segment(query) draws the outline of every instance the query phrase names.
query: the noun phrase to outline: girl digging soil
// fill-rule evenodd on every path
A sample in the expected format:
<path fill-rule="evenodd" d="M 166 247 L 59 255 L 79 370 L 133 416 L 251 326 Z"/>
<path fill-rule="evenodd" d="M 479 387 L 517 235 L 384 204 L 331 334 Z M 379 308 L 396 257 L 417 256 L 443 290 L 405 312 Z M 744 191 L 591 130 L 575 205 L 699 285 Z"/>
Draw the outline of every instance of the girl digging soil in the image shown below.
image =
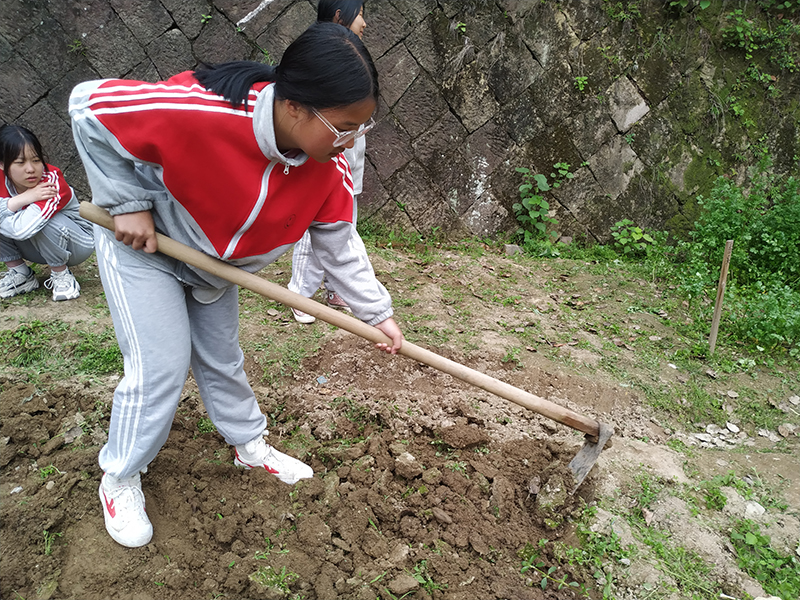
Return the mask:
<path fill-rule="evenodd" d="M 235 463 L 246 468 L 263 467 L 288 485 L 313 476 L 312 468 L 266 444 L 266 420 L 246 379 L 238 340 L 238 287 L 157 253 L 156 231 L 253 273 L 273 261 L 309 230 L 314 252 L 333 281 L 346 293 L 355 316 L 385 332 L 392 344 L 376 344 L 377 349 L 396 354 L 404 337 L 392 317 L 391 296 L 376 279 L 362 242 L 354 232 L 350 171 L 341 153 L 368 129 L 378 96 L 378 79 L 371 57 L 358 37 L 342 26 L 317 22 L 289 46 L 277 67 L 247 62 L 228 63 L 200 71 L 183 73 L 158 84 L 118 80 L 87 82 L 76 87 L 69 102 L 75 140 L 92 187 L 93 200 L 114 216 L 116 234 L 95 227 L 98 264 L 125 363 L 125 375 L 115 391 L 108 441 L 98 456 L 104 473 L 99 490 L 107 531 L 116 542 L 131 547 L 146 545 L 153 536 L 139 477 L 166 441 L 190 365 L 208 413 L 220 434 L 235 448 Z"/>

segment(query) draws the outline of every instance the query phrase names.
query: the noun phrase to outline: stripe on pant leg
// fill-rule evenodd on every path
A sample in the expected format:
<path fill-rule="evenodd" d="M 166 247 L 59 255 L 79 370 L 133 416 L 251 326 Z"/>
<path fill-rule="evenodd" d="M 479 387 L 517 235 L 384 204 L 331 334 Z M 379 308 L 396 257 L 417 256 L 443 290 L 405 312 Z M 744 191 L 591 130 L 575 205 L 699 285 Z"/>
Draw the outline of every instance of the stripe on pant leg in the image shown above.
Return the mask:
<path fill-rule="evenodd" d="M 128 300 L 124 288 L 124 283 L 119 271 L 119 261 L 112 243 L 103 235 L 99 235 L 97 240 L 98 258 L 106 264 L 106 292 L 111 295 L 117 308 L 118 318 L 127 342 L 130 373 L 126 371 L 123 380 L 118 387 L 120 396 L 124 399 L 117 430 L 115 433 L 117 441 L 115 452 L 122 464 L 121 472 L 127 465 L 135 446 L 135 442 L 144 405 L 143 370 L 142 352 Z M 126 388 L 121 388 L 123 381 Z"/>

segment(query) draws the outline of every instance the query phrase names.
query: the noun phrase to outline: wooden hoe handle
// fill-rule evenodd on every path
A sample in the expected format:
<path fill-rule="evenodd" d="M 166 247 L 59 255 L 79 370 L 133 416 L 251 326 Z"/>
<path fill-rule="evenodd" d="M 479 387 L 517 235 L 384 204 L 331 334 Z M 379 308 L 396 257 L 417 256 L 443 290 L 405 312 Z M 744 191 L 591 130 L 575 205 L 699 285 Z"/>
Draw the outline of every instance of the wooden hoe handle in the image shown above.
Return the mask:
<path fill-rule="evenodd" d="M 321 320 L 375 343 L 392 343 L 380 330 L 355 318 L 324 305 L 189 247 L 157 232 L 158 248 L 159 252 L 288 306 L 309 314 Z M 404 340 L 399 353 L 501 397 L 595 438 L 599 435 L 599 422 L 532 394 Z M 80 211 L 81 216 L 92 222 L 114 231 L 113 218 L 102 208 L 87 202 L 81 202 Z"/>

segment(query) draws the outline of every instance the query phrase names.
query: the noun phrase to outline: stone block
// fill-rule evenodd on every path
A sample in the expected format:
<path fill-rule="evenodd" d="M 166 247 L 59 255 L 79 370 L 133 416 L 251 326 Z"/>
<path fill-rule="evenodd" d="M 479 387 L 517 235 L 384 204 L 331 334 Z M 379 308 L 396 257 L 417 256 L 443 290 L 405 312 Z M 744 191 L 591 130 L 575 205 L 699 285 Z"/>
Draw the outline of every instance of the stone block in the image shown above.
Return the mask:
<path fill-rule="evenodd" d="M 558 188 L 552 189 L 550 194 L 558 203 L 566 208 L 572 214 L 579 216 L 585 212 L 585 209 L 593 202 L 600 200 L 605 196 L 605 192 L 595 179 L 590 169 L 586 167 L 582 167 L 575 171 L 575 177 L 567 183 Z"/>
<path fill-rule="evenodd" d="M 692 73 L 689 78 L 683 78 L 683 85 L 676 87 L 668 97 L 668 102 L 673 114 L 672 120 L 681 124 L 683 132 L 690 135 L 700 131 L 706 129 L 708 124 L 707 120 L 711 108 L 708 91 L 702 81 L 701 73 Z"/>
<path fill-rule="evenodd" d="M 413 139 L 419 136 L 441 117 L 444 113 L 448 112 L 448 106 L 437 87 L 427 74 L 421 72 L 417 79 L 413 82 L 394 107 L 393 112 L 398 121 Z"/>
<path fill-rule="evenodd" d="M 368 135 L 368 152 L 370 160 L 374 166 L 381 180 L 386 181 L 399 169 L 406 165 L 413 157 L 413 151 L 410 144 L 410 138 L 394 117 L 388 116 L 377 123 L 375 127 Z"/>
<path fill-rule="evenodd" d="M 196 65 L 192 55 L 191 43 L 180 29 L 171 29 L 151 42 L 146 49 L 148 55 L 154 63 L 160 79 L 166 79 L 177 73 L 188 70 L 194 69 Z"/>
<path fill-rule="evenodd" d="M 62 78 L 64 73 L 76 67 L 83 57 L 80 51 L 75 48 L 59 22 L 48 15 L 27 35 L 16 45 L 16 49 L 34 69 L 48 87 L 54 86 Z"/>
<path fill-rule="evenodd" d="M 562 5 L 562 9 L 569 19 L 571 26 L 575 31 L 576 35 L 582 40 L 588 40 L 604 29 L 609 25 L 609 20 L 605 11 L 603 3 L 586 2 L 585 0 L 566 0 Z"/>
<path fill-rule="evenodd" d="M 446 111 L 442 117 L 414 141 L 413 147 L 416 158 L 426 167 L 435 162 L 444 162 L 450 159 L 454 152 L 462 147 L 466 136 L 466 131 L 459 121 L 450 111 Z"/>
<path fill-rule="evenodd" d="M 670 112 L 668 102 L 663 102 L 657 106 L 636 126 L 635 137 L 631 145 L 645 165 L 654 166 L 667 162 L 671 151 L 683 142 L 684 137 L 681 131 L 675 131 L 674 124 L 669 115 Z"/>
<path fill-rule="evenodd" d="M 47 95 L 47 100 L 65 121 L 69 123 L 69 118 L 67 113 L 68 107 L 69 97 L 74 87 L 81 82 L 99 79 L 99 75 L 94 71 L 87 61 L 82 61 L 72 70 L 62 74 L 62 77 L 56 85 L 52 87 Z"/>
<path fill-rule="evenodd" d="M 476 61 L 458 71 L 454 77 L 444 82 L 442 87 L 445 98 L 466 129 L 471 133 L 483 125 L 499 111 L 499 106 L 488 84 L 488 79 L 486 73 Z"/>
<path fill-rule="evenodd" d="M 499 113 L 498 121 L 504 128 L 510 138 L 520 145 L 526 144 L 538 138 L 547 127 L 537 113 L 533 91 L 529 89 L 508 105 Z"/>
<path fill-rule="evenodd" d="M 171 15 L 175 23 L 188 39 L 193 40 L 199 35 L 203 27 L 202 16 L 209 13 L 210 9 L 208 2 L 205 0 L 161 0 L 161 2 Z M 216 5 L 219 6 L 221 3 L 217 1 Z"/>
<path fill-rule="evenodd" d="M 569 49 L 580 43 L 570 28 L 561 10 L 554 3 L 535 3 L 521 22 L 522 27 L 521 36 L 524 42 L 528 46 L 536 60 L 544 70 L 549 70 L 554 62 L 558 62 L 569 53 Z"/>
<path fill-rule="evenodd" d="M 449 20 L 440 9 L 436 9 L 409 34 L 404 43 L 412 55 L 434 80 L 442 79 L 445 74 L 454 70 L 453 65 L 459 62 L 464 62 L 464 57 L 459 58 L 463 53 L 465 46 L 464 42 L 451 32 Z"/>
<path fill-rule="evenodd" d="M 520 37 L 511 32 L 507 33 L 501 32 L 496 36 L 495 40 L 490 46 L 488 59 L 489 85 L 493 91 L 495 97 L 500 104 L 506 104 L 518 96 L 537 80 L 543 71 L 542 67 L 536 62 L 527 46 L 523 43 Z"/>
<path fill-rule="evenodd" d="M 459 37 L 468 37 L 474 46 L 482 48 L 494 38 L 505 28 L 505 18 L 503 12 L 495 2 L 488 2 L 484 0 L 444 0 L 442 4 L 446 16 L 451 22 L 451 31 Z"/>
<path fill-rule="evenodd" d="M 472 170 L 480 172 L 489 176 L 508 156 L 513 143 L 507 132 L 506 128 L 499 123 L 497 119 L 492 119 L 469 136 L 465 144 L 465 154 L 468 164 Z"/>
<path fill-rule="evenodd" d="M 649 107 L 638 91 L 635 85 L 626 77 L 621 77 L 611 87 L 608 94 L 610 115 L 620 132 L 625 133 L 649 111 Z"/>
<path fill-rule="evenodd" d="M 287 8 L 296 3 L 291 0 L 274 0 L 270 2 L 247 0 L 215 0 L 214 5 L 225 14 L 228 19 L 235 24 L 251 38 L 259 37 Z M 307 23 L 308 27 L 316 20 L 316 11 Z"/>
<path fill-rule="evenodd" d="M 569 164 L 573 169 L 583 162 L 583 158 L 574 145 L 571 138 L 569 124 L 565 122 L 548 128 L 539 135 L 533 142 L 521 147 L 521 151 L 516 158 L 517 165 L 531 168 L 536 172 L 542 173 L 549 177 L 554 164 L 561 162 Z"/>
<path fill-rule="evenodd" d="M 364 166 L 364 173 L 362 194 L 359 195 L 358 202 L 358 219 L 367 219 L 383 206 L 389 199 L 389 195 L 380 179 L 375 168 L 368 158 Z"/>
<path fill-rule="evenodd" d="M 392 4 L 399 13 L 403 15 L 410 24 L 414 26 L 426 18 L 429 13 L 438 7 L 436 0 L 390 0 Z M 372 17 L 372 6 L 368 15 L 371 20 Z"/>
<path fill-rule="evenodd" d="M 377 223 L 384 226 L 390 230 L 394 229 L 409 232 L 415 231 L 415 226 L 406 212 L 399 207 L 395 201 L 391 200 L 384 204 L 377 210 L 363 219 L 364 222 L 368 221 Z"/>
<path fill-rule="evenodd" d="M 602 189 L 611 199 L 615 199 L 626 190 L 632 178 L 643 170 L 644 166 L 630 147 L 621 136 L 616 136 L 588 160 L 591 169 Z"/>
<path fill-rule="evenodd" d="M 46 93 L 47 85 L 38 74 L 35 69 L 18 55 L 14 55 L 11 59 L 5 62 L 0 70 L 0 97 L 3 101 L 0 105 L 0 121 L 9 122 L 15 122 L 35 101 Z"/>
<path fill-rule="evenodd" d="M 375 59 L 382 56 L 410 33 L 412 29 L 411 22 L 388 1 L 368 2 L 365 8 L 365 20 L 367 24 L 363 36 L 363 40 L 371 55 Z"/>
<path fill-rule="evenodd" d="M 38 23 L 48 17 L 48 11 L 44 2 L 33 2 L 29 0 L 3 0 L 0 12 L 0 36 L 6 38 L 9 43 L 13 45 L 20 41 L 32 31 Z"/>
<path fill-rule="evenodd" d="M 269 24 L 263 33 L 256 38 L 257 45 L 267 51 L 271 61 L 279 63 L 285 49 L 316 20 L 316 13 L 307 2 L 296 2 Z"/>
<path fill-rule="evenodd" d="M 637 71 L 632 72 L 631 77 L 642 92 L 651 106 L 659 104 L 679 85 L 681 74 L 671 61 L 661 52 L 652 52 L 641 64 Z"/>
<path fill-rule="evenodd" d="M 222 13 L 214 13 L 213 18 L 205 23 L 199 35 L 193 43 L 193 50 L 195 58 L 201 63 L 219 63 L 252 58 L 252 48 L 245 37 L 240 33 L 236 31 L 235 25 L 223 17 Z"/>
<path fill-rule="evenodd" d="M 550 66 L 530 89 L 533 102 L 533 107 L 536 113 L 549 128 L 563 122 L 571 114 L 574 97 L 573 92 L 573 79 L 571 67 L 568 62 L 552 60 Z"/>
<path fill-rule="evenodd" d="M 408 88 L 417 77 L 420 71 L 419 65 L 403 44 L 399 44 L 375 62 L 379 76 L 380 94 L 389 106 L 393 106 L 401 98 Z"/>
<path fill-rule="evenodd" d="M 162 34 L 173 25 L 173 19 L 159 0 L 109 0 L 111 5 L 128 28 L 142 45 L 146 45 Z"/>
<path fill-rule="evenodd" d="M 10 43 L 7 39 L 0 34 L 0 65 L 10 59 L 13 53 L 13 49 Z"/>
<path fill-rule="evenodd" d="M 507 231 L 516 225 L 513 217 L 505 207 L 501 205 L 490 195 L 485 195 L 471 206 L 464 214 L 461 220 L 464 226 L 472 235 L 481 236 L 486 236 L 498 231 Z"/>
<path fill-rule="evenodd" d="M 440 227 L 446 223 L 452 221 L 453 211 L 446 207 L 444 201 L 430 178 L 416 161 L 410 163 L 396 175 L 392 183 L 391 194 L 393 199 L 403 211 L 407 214 L 417 230 L 426 233 L 434 227 Z M 443 212 L 442 207 L 448 209 Z M 442 216 L 448 217 L 442 220 Z"/>
<path fill-rule="evenodd" d="M 607 104 L 599 102 L 594 96 L 585 100 L 574 114 L 568 118 L 567 127 L 571 130 L 574 144 L 581 156 L 584 160 L 595 153 L 618 133 L 617 127 L 610 117 Z"/>
<path fill-rule="evenodd" d="M 478 199 L 486 186 L 482 185 L 481 174 L 474 174 L 470 172 L 462 149 L 457 149 L 450 159 L 443 161 L 436 161 L 429 165 L 426 165 L 426 169 L 430 175 L 432 180 L 455 215 L 460 216 Z M 478 179 L 477 185 L 473 178 Z"/>
<path fill-rule="evenodd" d="M 155 65 L 150 57 L 146 57 L 127 74 L 126 74 L 125 78 L 139 81 L 156 82 L 162 79 Z"/>
<path fill-rule="evenodd" d="M 124 77 L 145 58 L 144 50 L 136 38 L 106 0 L 71 0 L 66 2 L 64 9 L 53 13 L 71 40 L 80 40 L 83 54 L 94 70 L 103 78 Z"/>
<path fill-rule="evenodd" d="M 583 94 L 586 99 L 599 96 L 605 101 L 606 90 L 612 86 L 616 78 L 620 75 L 619 71 L 621 67 L 619 63 L 612 63 L 616 57 L 618 41 L 610 32 L 606 31 L 586 42 L 581 42 L 570 51 L 570 61 L 579 66 L 574 75 L 587 77 Z M 571 83 L 574 87 L 574 77 Z"/>
<path fill-rule="evenodd" d="M 77 151 L 74 145 L 71 130 L 68 124 L 66 110 L 58 112 L 45 100 L 40 100 L 22 115 L 15 123 L 27 127 L 36 134 L 43 146 L 48 162 L 62 169 L 77 157 Z"/>

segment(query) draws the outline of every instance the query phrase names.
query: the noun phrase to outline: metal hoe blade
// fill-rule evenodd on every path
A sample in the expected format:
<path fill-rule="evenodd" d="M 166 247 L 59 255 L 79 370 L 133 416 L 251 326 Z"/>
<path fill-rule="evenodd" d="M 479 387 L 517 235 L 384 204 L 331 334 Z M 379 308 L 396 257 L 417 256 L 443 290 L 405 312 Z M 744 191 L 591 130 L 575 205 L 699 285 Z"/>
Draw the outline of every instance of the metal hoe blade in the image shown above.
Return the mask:
<path fill-rule="evenodd" d="M 588 436 L 583 446 L 569 464 L 569 467 L 573 474 L 575 480 L 575 484 L 572 493 L 574 493 L 588 474 L 600 455 L 606 443 L 610 439 L 614 432 L 612 427 L 599 422 L 599 434 L 596 442 L 590 441 Z"/>

